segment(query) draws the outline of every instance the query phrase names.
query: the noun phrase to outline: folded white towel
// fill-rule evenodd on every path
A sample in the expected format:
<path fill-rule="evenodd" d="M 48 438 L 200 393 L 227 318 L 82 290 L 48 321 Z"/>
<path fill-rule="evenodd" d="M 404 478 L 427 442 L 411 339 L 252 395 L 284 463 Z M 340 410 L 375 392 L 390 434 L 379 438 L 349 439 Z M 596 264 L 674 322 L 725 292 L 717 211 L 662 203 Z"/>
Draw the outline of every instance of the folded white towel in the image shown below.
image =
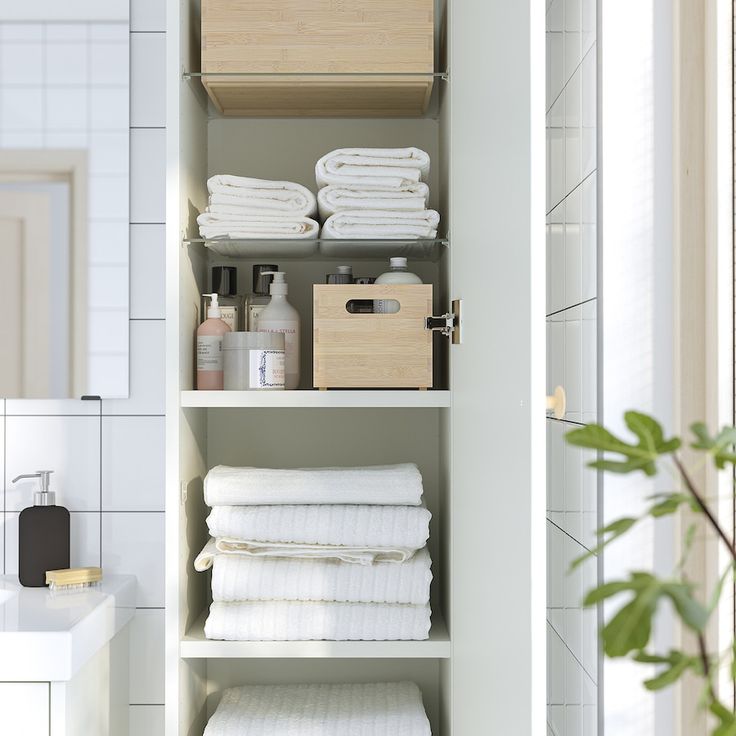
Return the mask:
<path fill-rule="evenodd" d="M 206 638 L 235 641 L 290 641 L 323 640 L 337 641 L 360 640 L 382 641 L 395 640 L 423 640 L 429 637 L 431 611 L 429 605 L 414 606 L 405 604 L 283 601 L 213 602 L 204 629 Z"/>
<path fill-rule="evenodd" d="M 208 180 L 207 184 L 210 195 L 210 203 L 233 204 L 253 210 L 255 214 L 264 214 L 285 215 L 291 217 L 309 217 L 316 213 L 316 199 L 314 193 L 300 184 L 286 181 L 275 181 L 229 175 L 215 175 Z"/>
<path fill-rule="evenodd" d="M 236 553 L 219 553 L 214 540 L 210 540 L 195 560 L 195 569 L 202 571 L 212 567 L 212 596 L 214 601 L 227 601 L 281 600 L 398 603 L 418 605 L 429 603 L 431 577 L 431 557 L 425 547 L 403 564 L 391 564 L 380 562 L 370 565 L 356 565 L 330 559 L 268 558 L 247 557 Z"/>
<path fill-rule="evenodd" d="M 402 563 L 410 559 L 415 553 L 417 549 L 405 547 L 379 547 L 340 545 L 324 545 L 316 544 L 267 542 L 229 538 L 216 538 L 215 543 L 217 551 L 226 554 L 236 554 L 249 557 L 270 558 L 331 559 L 353 564 L 369 565 L 380 562 Z"/>
<path fill-rule="evenodd" d="M 197 217 L 201 237 L 205 239 L 227 238 L 234 239 L 310 239 L 317 238 L 320 226 L 315 220 L 305 217 L 247 216 L 235 216 L 208 212 L 204 212 Z"/>
<path fill-rule="evenodd" d="M 351 239 L 401 239 L 432 238 L 436 237 L 440 214 L 433 210 L 407 211 L 371 210 L 346 210 L 335 213 L 326 220 L 322 229 L 322 238 Z"/>
<path fill-rule="evenodd" d="M 423 490 L 421 474 L 414 463 L 392 465 L 360 467 L 341 467 L 282 469 L 243 467 L 216 466 L 208 472 L 204 482 L 204 500 L 208 506 L 225 505 L 318 504 L 420 505 Z"/>
<path fill-rule="evenodd" d="M 246 686 L 226 690 L 204 731 L 204 736 L 343 736 L 431 736 L 431 730 L 423 705 L 421 692 L 413 682 L 390 682 L 392 683 L 265 685 Z"/>
<path fill-rule="evenodd" d="M 320 217 L 323 221 L 336 212 L 342 210 L 393 210 L 404 211 L 423 210 L 427 207 L 429 199 L 429 188 L 426 183 L 418 182 L 394 190 L 369 188 L 356 185 L 329 185 L 319 190 L 317 198 Z"/>
<path fill-rule="evenodd" d="M 215 506 L 206 520 L 212 537 L 235 541 L 263 543 L 292 543 L 298 545 L 322 545 L 343 546 L 352 548 L 417 550 L 425 546 L 429 533 L 430 512 L 423 506 L 320 505 L 319 505 L 272 505 L 268 506 Z"/>
<path fill-rule="evenodd" d="M 320 188 L 329 184 L 345 184 L 366 185 L 389 189 L 398 189 L 409 184 L 418 182 L 429 173 L 430 161 L 429 154 L 419 149 L 410 147 L 389 149 L 375 148 L 345 148 L 332 151 L 320 158 L 315 169 L 317 185 Z"/>

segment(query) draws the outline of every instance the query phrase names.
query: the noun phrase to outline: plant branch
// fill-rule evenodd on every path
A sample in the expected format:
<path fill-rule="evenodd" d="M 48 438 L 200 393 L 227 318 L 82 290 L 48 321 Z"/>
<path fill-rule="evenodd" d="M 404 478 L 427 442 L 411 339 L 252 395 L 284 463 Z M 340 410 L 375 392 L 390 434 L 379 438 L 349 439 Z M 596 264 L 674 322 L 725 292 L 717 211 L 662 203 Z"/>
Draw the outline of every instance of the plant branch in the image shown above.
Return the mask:
<path fill-rule="evenodd" d="M 707 505 L 704 499 L 696 488 L 692 479 L 679 458 L 673 454 L 673 461 L 681 475 L 689 492 L 693 497 L 700 508 L 707 518 L 711 525 L 728 549 L 732 558 L 736 563 L 736 548 L 733 541 L 727 535 Z"/>

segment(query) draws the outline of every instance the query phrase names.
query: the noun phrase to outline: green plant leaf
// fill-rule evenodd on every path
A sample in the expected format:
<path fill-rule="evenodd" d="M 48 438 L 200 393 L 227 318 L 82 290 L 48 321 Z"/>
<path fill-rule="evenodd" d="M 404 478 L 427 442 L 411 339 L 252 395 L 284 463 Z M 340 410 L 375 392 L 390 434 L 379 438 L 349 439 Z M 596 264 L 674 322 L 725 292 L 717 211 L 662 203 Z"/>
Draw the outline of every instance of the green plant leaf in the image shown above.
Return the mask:
<path fill-rule="evenodd" d="M 685 655 L 680 652 L 671 652 L 673 660 L 669 666 L 652 678 L 644 681 L 644 686 L 651 691 L 656 691 L 674 684 L 693 664 L 697 658 Z"/>
<path fill-rule="evenodd" d="M 570 567 L 570 571 L 573 571 L 587 560 L 600 554 L 605 548 L 609 544 L 632 528 L 640 519 L 631 517 L 623 517 L 596 531 L 598 538 L 605 537 L 593 549 L 573 560 Z"/>
<path fill-rule="evenodd" d="M 692 508 L 693 504 L 693 498 L 687 494 L 681 493 L 672 493 L 670 494 L 662 494 L 659 501 L 649 508 L 648 514 L 655 518 L 658 518 L 675 513 L 681 506 L 687 504 Z M 698 512 L 702 510 L 696 505 Z"/>
<path fill-rule="evenodd" d="M 638 663 L 651 664 L 674 664 L 677 660 L 676 655 L 681 653 L 671 650 L 669 656 L 650 654 L 644 651 L 640 651 L 633 655 L 632 659 Z"/>
<path fill-rule="evenodd" d="M 605 653 L 609 658 L 624 657 L 632 651 L 645 648 L 651 636 L 652 618 L 656 610 L 656 602 L 657 598 L 653 591 L 645 591 L 637 594 L 630 602 L 623 606 L 603 628 L 601 633 Z"/>
<path fill-rule="evenodd" d="M 692 595 L 692 586 L 685 583 L 673 582 L 666 582 L 661 585 L 660 594 L 666 596 L 671 600 L 681 619 L 686 626 L 692 630 L 699 633 L 705 629 L 709 616 L 709 611 L 698 601 Z"/>
<path fill-rule="evenodd" d="M 660 456 L 672 453 L 680 447 L 680 438 L 665 439 L 661 425 L 650 416 L 638 412 L 630 411 L 624 415 L 626 425 L 639 441 L 635 444 L 626 442 L 611 433 L 601 425 L 593 424 L 569 432 L 566 436 L 567 442 L 574 445 L 622 456 L 622 459 L 601 458 L 590 463 L 590 467 L 614 473 L 629 473 L 639 470 L 650 476 L 656 475 L 657 469 L 656 462 Z"/>
<path fill-rule="evenodd" d="M 724 469 L 727 463 L 736 464 L 736 427 L 724 426 L 716 436 L 712 437 L 704 423 L 699 422 L 691 425 L 691 430 L 697 439 L 691 444 L 691 448 L 705 450 L 713 457 L 717 469 Z"/>

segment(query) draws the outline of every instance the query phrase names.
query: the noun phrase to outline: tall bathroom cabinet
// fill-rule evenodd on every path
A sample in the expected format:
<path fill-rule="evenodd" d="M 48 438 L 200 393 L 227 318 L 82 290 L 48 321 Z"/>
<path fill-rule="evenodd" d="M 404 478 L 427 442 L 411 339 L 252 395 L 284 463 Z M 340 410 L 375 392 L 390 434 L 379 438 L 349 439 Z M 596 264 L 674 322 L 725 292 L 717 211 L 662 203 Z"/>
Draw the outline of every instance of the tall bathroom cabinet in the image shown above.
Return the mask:
<path fill-rule="evenodd" d="M 223 117 L 208 100 L 199 67 L 199 0 L 168 0 L 167 279 L 166 736 L 200 736 L 225 687 L 249 683 L 415 681 L 421 688 L 434 736 L 537 735 L 545 729 L 544 389 L 544 4 L 499 0 L 438 0 L 435 17 L 437 55 L 431 103 L 422 118 L 298 117 Z M 203 477 L 216 463 L 273 467 L 382 464 L 409 461 L 419 464 L 432 517 L 431 533 L 433 626 L 427 642 L 226 642 L 205 640 L 202 626 L 209 604 L 208 575 L 194 572 L 193 561 L 206 539 Z M 441 238 L 413 243 L 339 243 L 304 254 L 297 243 L 250 243 L 240 257 L 218 255 L 197 239 L 195 216 L 206 204 L 206 179 L 216 172 L 298 181 L 314 188 L 313 163 L 327 151 L 343 146 L 411 146 L 430 152 L 432 205 L 442 213 Z M 311 366 L 311 288 L 342 262 L 352 264 L 356 275 L 377 275 L 386 269 L 388 255 L 407 255 L 412 269 L 434 287 L 434 314 L 449 312 L 454 299 L 462 300 L 459 345 L 439 334 L 434 336 L 434 387 L 430 390 L 313 390 Z M 241 291 L 249 291 L 251 264 L 272 262 L 287 272 L 291 299 L 301 313 L 303 345 L 301 390 L 282 392 L 194 392 L 193 339 L 210 264 L 237 265 Z"/>

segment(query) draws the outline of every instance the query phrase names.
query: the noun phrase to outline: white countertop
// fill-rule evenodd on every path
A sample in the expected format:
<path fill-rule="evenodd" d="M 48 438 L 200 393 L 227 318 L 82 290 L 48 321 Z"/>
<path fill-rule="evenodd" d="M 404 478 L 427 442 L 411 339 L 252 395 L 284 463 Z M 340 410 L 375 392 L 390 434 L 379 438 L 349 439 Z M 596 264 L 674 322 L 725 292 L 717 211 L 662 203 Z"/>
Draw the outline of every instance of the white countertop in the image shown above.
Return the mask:
<path fill-rule="evenodd" d="M 0 681 L 69 681 L 87 660 L 108 642 L 132 619 L 135 610 L 136 578 L 130 575 L 109 575 L 97 586 L 86 590 L 50 592 L 47 588 L 25 588 L 20 585 L 16 576 L 0 576 Z"/>

